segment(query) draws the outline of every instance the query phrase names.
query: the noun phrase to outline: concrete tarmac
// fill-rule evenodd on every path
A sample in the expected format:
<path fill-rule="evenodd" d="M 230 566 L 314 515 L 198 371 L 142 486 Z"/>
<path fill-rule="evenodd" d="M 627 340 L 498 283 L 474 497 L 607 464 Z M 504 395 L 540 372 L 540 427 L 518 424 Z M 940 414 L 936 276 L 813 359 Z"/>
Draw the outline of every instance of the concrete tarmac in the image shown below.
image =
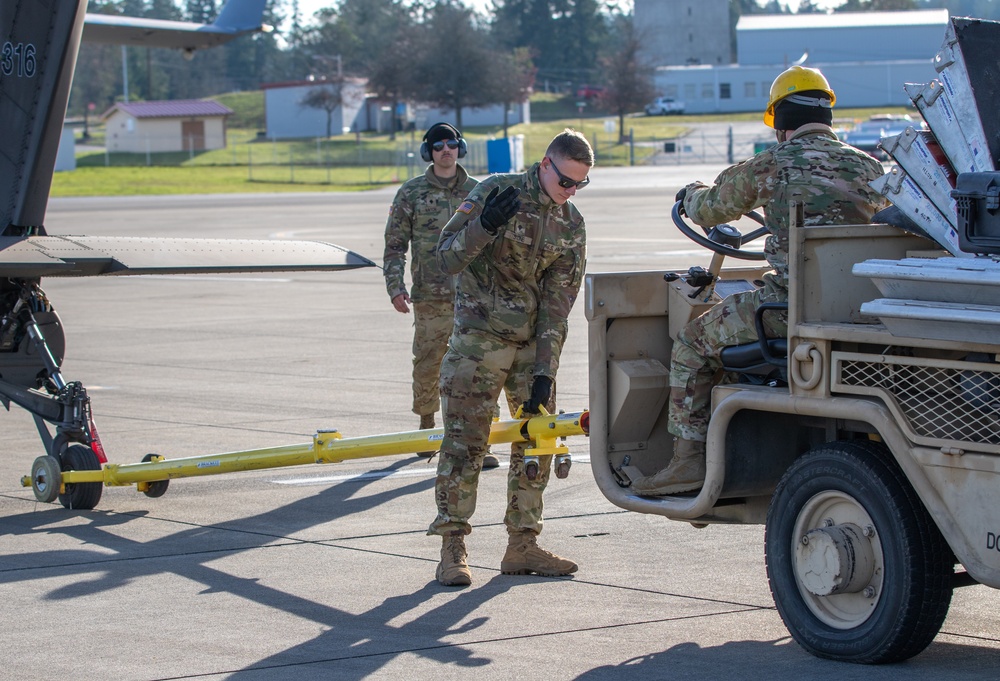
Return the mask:
<path fill-rule="evenodd" d="M 16 407 L 4 419 L 0 474 L 0 678 L 16 680 L 68 678 L 143 681 L 174 679 L 742 679 L 980 680 L 1000 676 L 1000 593 L 979 585 L 957 590 L 943 631 L 924 653 L 903 664 L 868 668 L 816 659 L 791 640 L 772 603 L 764 567 L 762 526 L 703 528 L 623 511 L 605 500 L 592 480 L 585 437 L 568 440 L 575 463 L 569 479 L 551 481 L 541 544 L 580 563 L 578 574 L 556 579 L 501 575 L 506 452 L 498 448 L 503 467 L 483 472 L 473 534 L 468 539 L 474 583 L 470 588 L 441 588 L 433 578 L 441 541 L 425 532 L 434 515 L 433 484 L 436 464 L 412 455 L 176 480 L 162 498 L 150 499 L 130 487 L 106 488 L 97 509 L 78 512 L 39 502 L 18 483 L 43 451 L 31 419 Z M 103 441 L 113 463 L 137 462 L 149 451 L 171 458 L 308 442 L 317 429 L 337 428 L 347 437 L 416 429 L 417 419 L 410 411 L 411 319 L 392 310 L 379 269 L 338 273 L 49 279 L 42 284 L 67 329 L 66 378 L 88 386 Z M 365 193 L 52 200 L 45 223 L 52 234 L 301 238 L 331 241 L 381 262 L 384 221 L 394 188 Z M 676 190 L 691 179 L 713 180 L 720 166 L 596 170 L 577 201 L 588 222 L 590 271 L 686 268 L 710 259 L 669 225 L 669 211 Z M 586 321 L 577 302 L 559 376 L 560 407 L 574 410 L 588 407 Z"/>

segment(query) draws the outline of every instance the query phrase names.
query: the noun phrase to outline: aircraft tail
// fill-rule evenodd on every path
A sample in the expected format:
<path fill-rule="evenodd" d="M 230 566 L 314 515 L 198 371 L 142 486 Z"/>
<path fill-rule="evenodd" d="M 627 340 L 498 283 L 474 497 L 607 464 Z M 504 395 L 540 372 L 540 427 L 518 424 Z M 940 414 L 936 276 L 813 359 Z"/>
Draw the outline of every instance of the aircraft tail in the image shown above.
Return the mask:
<path fill-rule="evenodd" d="M 43 223 L 83 25 L 87 0 L 55 0 L 50 3 L 16 0 L 0 2 L 0 116 L 4 129 L 0 139 L 0 227 L 2 234 L 10 236 L 44 232 Z"/>
<path fill-rule="evenodd" d="M 267 0 L 227 0 L 220 13 L 212 25 L 218 28 L 232 32 L 256 30 L 262 26 L 263 14 Z"/>

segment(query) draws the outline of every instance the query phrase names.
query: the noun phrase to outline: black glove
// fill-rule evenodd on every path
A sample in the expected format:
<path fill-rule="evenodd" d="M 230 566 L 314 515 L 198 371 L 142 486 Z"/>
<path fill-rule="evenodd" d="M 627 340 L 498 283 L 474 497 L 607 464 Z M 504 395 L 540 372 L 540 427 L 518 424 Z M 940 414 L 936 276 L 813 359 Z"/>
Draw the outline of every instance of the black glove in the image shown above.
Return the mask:
<path fill-rule="evenodd" d="M 549 377 L 542 375 L 534 376 L 529 399 L 523 405 L 523 410 L 525 413 L 536 414 L 540 414 L 540 407 L 547 405 L 551 394 L 553 380 Z"/>
<path fill-rule="evenodd" d="M 488 233 L 495 236 L 501 227 L 509 221 L 517 212 L 521 205 L 518 199 L 519 189 L 513 186 L 509 186 L 497 196 L 499 188 L 495 187 L 486 198 L 480 220 L 483 227 Z"/>
<path fill-rule="evenodd" d="M 684 208 L 683 201 L 686 196 L 687 191 L 687 187 L 682 187 L 677 193 L 675 197 L 675 202 L 680 202 L 680 206 L 678 206 L 678 211 L 680 215 L 686 215 L 686 212 Z"/>

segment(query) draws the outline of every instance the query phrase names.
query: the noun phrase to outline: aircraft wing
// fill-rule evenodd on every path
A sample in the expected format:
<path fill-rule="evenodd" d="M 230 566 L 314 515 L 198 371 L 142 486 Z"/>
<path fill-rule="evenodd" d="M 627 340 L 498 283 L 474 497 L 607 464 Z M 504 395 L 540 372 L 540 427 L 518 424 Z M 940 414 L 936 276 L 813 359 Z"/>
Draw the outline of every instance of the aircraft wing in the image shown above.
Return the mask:
<path fill-rule="evenodd" d="M 310 241 L 223 239 L 71 236 L 33 236 L 29 237 L 0 237 L 0 278 L 67 277 L 157 274 L 221 273 L 338 270 L 375 266 L 373 262 L 354 252 L 329 243 Z"/>
<path fill-rule="evenodd" d="M 266 0 L 227 0 L 215 22 L 208 24 L 86 13 L 82 41 L 179 49 L 189 53 L 195 50 L 218 46 L 247 33 L 272 30 L 262 23 Z"/>

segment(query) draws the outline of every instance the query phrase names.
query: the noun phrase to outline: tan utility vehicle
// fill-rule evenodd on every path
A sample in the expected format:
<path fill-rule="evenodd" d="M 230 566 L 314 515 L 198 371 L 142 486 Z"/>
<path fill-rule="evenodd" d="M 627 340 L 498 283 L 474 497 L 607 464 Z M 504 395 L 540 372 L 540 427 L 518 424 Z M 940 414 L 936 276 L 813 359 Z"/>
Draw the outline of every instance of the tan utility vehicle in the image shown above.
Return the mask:
<path fill-rule="evenodd" d="M 600 489 L 615 505 L 637 512 L 657 514 L 700 527 L 713 523 L 764 523 L 767 573 L 777 609 L 794 639 L 815 656 L 872 664 L 902 660 L 922 652 L 940 630 L 955 585 L 978 583 L 1000 588 L 1000 305 L 990 279 L 1000 275 L 1000 265 L 991 258 L 952 257 L 933 242 L 886 224 L 802 227 L 800 212 L 791 206 L 789 338 L 727 350 L 725 382 L 714 389 L 707 447 L 707 480 L 700 493 L 646 498 L 629 491 L 630 480 L 664 469 L 672 454 L 672 438 L 666 427 L 671 342 L 683 325 L 728 294 L 753 286 L 763 269 L 722 269 L 722 256 L 713 258 L 714 285 L 656 271 L 586 275 L 586 298 L 589 333 L 592 467 Z M 715 252 L 733 255 L 733 247 L 712 245 Z M 688 227 L 686 234 L 713 245 Z"/>

